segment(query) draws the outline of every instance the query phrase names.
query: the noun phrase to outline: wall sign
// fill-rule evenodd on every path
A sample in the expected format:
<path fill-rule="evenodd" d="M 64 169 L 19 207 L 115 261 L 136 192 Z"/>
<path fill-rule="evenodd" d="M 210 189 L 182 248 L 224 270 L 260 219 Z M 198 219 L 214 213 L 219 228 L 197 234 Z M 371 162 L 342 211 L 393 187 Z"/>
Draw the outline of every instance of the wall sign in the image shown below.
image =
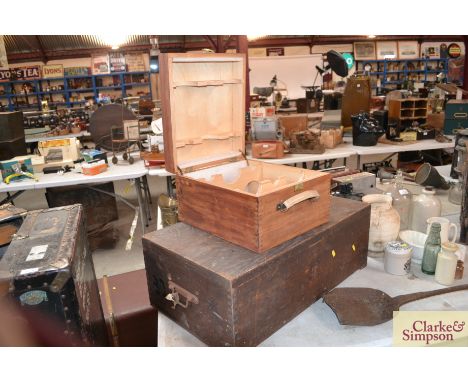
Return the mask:
<path fill-rule="evenodd" d="M 110 72 L 109 63 L 109 58 L 108 54 L 102 55 L 103 54 L 99 55 L 92 56 L 92 73 L 93 75 L 102 74 L 107 74 Z"/>
<path fill-rule="evenodd" d="M 356 42 L 353 44 L 354 48 L 354 56 L 356 60 L 374 60 L 376 57 L 375 43 L 373 41 L 367 42 L 368 41 L 364 42 Z"/>
<path fill-rule="evenodd" d="M 24 67 L 14 68 L 6 70 L 0 70 L 0 81 L 28 80 L 38 79 L 41 78 L 41 71 L 39 66 L 31 66 L 29 67 Z"/>
<path fill-rule="evenodd" d="M 461 56 L 461 47 L 457 43 L 453 43 L 448 46 L 448 54 L 450 58 L 457 58 Z"/>
<path fill-rule="evenodd" d="M 423 53 L 425 53 L 425 57 L 427 58 L 436 59 L 440 58 L 440 46 L 432 45 L 428 45 L 430 46 L 426 46 Z"/>
<path fill-rule="evenodd" d="M 59 64 L 55 65 L 44 65 L 42 68 L 42 72 L 43 78 L 54 78 L 63 77 L 64 75 L 64 70 L 63 65 Z"/>
<path fill-rule="evenodd" d="M 146 71 L 145 64 L 144 59 L 142 54 L 126 54 L 125 57 L 125 62 L 127 66 L 127 70 L 130 72 Z"/>
<path fill-rule="evenodd" d="M 376 44 L 377 55 L 377 59 L 397 59 L 398 57 L 398 45 L 396 41 L 377 41 Z"/>
<path fill-rule="evenodd" d="M 88 76 L 90 73 L 90 68 L 88 67 L 66 67 L 68 68 L 64 68 L 64 75 L 67 76 Z"/>
<path fill-rule="evenodd" d="M 284 48 L 266 48 L 266 52 L 267 56 L 284 56 Z"/>
<path fill-rule="evenodd" d="M 123 53 L 115 52 L 111 52 L 113 53 L 109 53 L 110 71 L 111 72 L 121 72 L 126 71 L 125 57 Z"/>
<path fill-rule="evenodd" d="M 419 57 L 419 45 L 417 41 L 398 41 L 398 57 L 400 60 L 405 59 L 418 59 Z"/>

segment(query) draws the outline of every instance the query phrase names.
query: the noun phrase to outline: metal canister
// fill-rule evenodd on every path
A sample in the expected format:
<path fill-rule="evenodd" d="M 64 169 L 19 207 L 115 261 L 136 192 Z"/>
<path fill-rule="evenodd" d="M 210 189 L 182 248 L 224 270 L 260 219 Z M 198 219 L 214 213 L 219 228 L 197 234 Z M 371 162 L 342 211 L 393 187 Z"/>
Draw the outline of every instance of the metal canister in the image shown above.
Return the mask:
<path fill-rule="evenodd" d="M 161 219 L 163 227 L 166 227 L 170 225 L 176 224 L 178 221 L 178 203 L 176 199 L 165 194 L 161 194 L 158 199 L 158 205 L 161 211 Z"/>
<path fill-rule="evenodd" d="M 386 272 L 395 275 L 405 275 L 409 273 L 411 260 L 412 251 L 412 247 L 405 243 L 400 241 L 390 241 L 385 248 L 384 267 Z"/>

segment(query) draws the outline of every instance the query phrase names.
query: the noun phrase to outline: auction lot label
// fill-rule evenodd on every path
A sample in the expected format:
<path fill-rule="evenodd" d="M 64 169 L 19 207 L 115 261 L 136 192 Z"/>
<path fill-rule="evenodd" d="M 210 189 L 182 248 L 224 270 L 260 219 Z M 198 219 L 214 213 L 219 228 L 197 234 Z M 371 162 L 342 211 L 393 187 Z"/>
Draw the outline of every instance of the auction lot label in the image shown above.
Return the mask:
<path fill-rule="evenodd" d="M 417 347 L 426 346 L 442 346 L 446 347 L 461 346 L 468 346 L 468 311 L 397 311 L 393 313 L 393 346 Z"/>

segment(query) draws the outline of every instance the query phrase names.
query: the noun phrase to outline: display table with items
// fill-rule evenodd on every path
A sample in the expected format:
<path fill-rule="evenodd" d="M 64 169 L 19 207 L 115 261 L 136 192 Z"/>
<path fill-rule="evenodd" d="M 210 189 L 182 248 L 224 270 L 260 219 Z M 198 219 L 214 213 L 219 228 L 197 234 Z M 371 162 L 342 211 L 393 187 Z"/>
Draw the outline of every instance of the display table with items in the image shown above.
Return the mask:
<path fill-rule="evenodd" d="M 34 179 L 22 179 L 15 181 L 11 181 L 8 185 L 4 182 L 0 182 L 0 193 L 20 193 L 28 190 L 32 190 L 81 185 L 88 186 L 92 186 L 96 184 L 111 182 L 119 180 L 132 180 L 137 194 L 139 213 L 141 217 L 142 230 L 144 231 L 148 225 L 148 220 L 151 216 L 149 204 L 150 197 L 147 188 L 146 176 L 148 171 L 142 160 L 138 160 L 133 164 L 116 164 L 109 163 L 106 171 L 91 176 L 83 174 L 79 167 L 69 171 L 44 174 L 43 172 L 38 172 L 34 174 Z M 15 195 L 9 195 L 2 202 L 14 199 Z"/>
<path fill-rule="evenodd" d="M 172 285 L 177 292 L 177 285 L 183 288 L 180 300 L 184 303 L 183 293 L 188 292 L 196 296 L 198 303 L 187 303 L 186 309 L 177 304 L 172 310 L 173 301 L 164 298 L 173 292 L 167 288 L 169 281 L 163 276 L 153 283 L 153 297 L 164 314 L 160 314 L 159 333 L 159 346 L 204 346 L 204 342 L 211 343 L 197 331 L 204 325 L 197 326 L 186 320 L 195 311 L 202 308 L 202 300 L 204 293 L 196 293 L 203 284 L 197 283 L 193 279 L 179 277 L 179 271 L 184 269 L 182 264 L 187 261 L 190 267 L 199 267 L 199 262 L 207 260 L 202 274 L 210 276 L 210 263 L 221 268 L 224 261 L 229 262 L 232 251 L 222 252 L 214 264 L 209 257 L 189 255 L 192 250 L 183 242 L 168 244 L 174 231 L 180 233 L 187 231 L 185 227 L 172 230 L 166 229 L 157 234 L 153 233 L 148 234 L 145 239 L 145 259 L 148 273 L 165 272 L 171 275 Z M 259 343 L 259 346 L 392 346 L 393 329 L 392 320 L 371 326 L 341 325 L 334 311 L 320 299 L 309 306 L 283 326 Z M 402 262 L 398 256 L 390 258 L 383 253 L 367 252 L 367 266 L 351 275 L 338 285 L 335 290 L 342 288 L 369 288 L 382 291 L 392 297 L 419 292 L 439 290 L 447 285 L 437 282 L 435 276 L 423 273 L 421 269 L 421 259 L 417 262 L 412 261 L 409 268 L 405 267 L 406 260 Z M 467 291 L 461 290 L 450 293 L 411 302 L 402 306 L 400 310 L 416 311 L 420 310 L 443 311 L 464 311 L 468 309 Z M 449 202 L 449 190 L 437 190 L 435 195 L 441 202 L 441 217 L 455 223 L 459 221 L 460 206 Z M 251 301 L 254 317 L 263 312 L 267 303 L 273 301 L 270 294 L 264 295 L 260 292 L 243 301 Z M 414 195 L 419 195 L 424 187 L 405 181 L 403 185 Z M 462 277 L 454 280 L 451 286 L 459 286 L 468 284 L 468 277 L 465 271 Z M 361 229 L 355 225 L 344 233 L 360 234 L 364 230 L 368 231 L 369 227 Z M 410 241 L 414 251 L 423 254 L 425 238 L 421 245 Z M 468 256 L 466 246 L 457 243 L 459 257 Z M 177 258 L 181 264 L 177 266 L 176 257 L 164 249 L 165 245 L 183 256 Z M 436 167 L 440 173 L 446 176 L 450 173 L 450 166 Z M 339 213 L 338 205 L 332 203 L 332 216 Z M 213 309 L 211 315 L 213 320 L 221 320 L 214 312 L 219 314 L 219 310 Z M 163 243 L 166 243 L 151 254 L 147 249 L 156 247 Z M 259 332 L 267 330 L 267 324 L 257 326 Z M 378 184 L 378 188 L 387 193 L 388 186 Z M 322 254 L 324 261 L 330 254 L 323 250 Z M 209 237 L 204 233 L 192 228 L 195 233 Z M 306 294 L 299 286 L 295 293 Z M 340 255 L 340 251 L 335 251 L 335 261 Z M 450 232 L 449 240 L 453 240 L 454 233 Z M 212 307 L 218 307 L 212 298 Z M 399 269 L 400 275 L 395 274 L 395 269 Z M 185 235 L 177 235 L 179 241 Z M 295 292 L 289 298 L 294 301 Z M 286 310 L 287 302 L 280 310 Z M 157 244 L 149 244 L 154 239 Z M 204 313 L 204 318 L 211 313 Z M 254 256 L 250 261 L 256 261 Z M 272 318 L 277 313 L 271 313 Z M 190 285 L 184 283 L 190 281 Z M 425 237 L 425 233 L 420 234 Z"/>
<path fill-rule="evenodd" d="M 451 137 L 451 142 L 439 142 L 433 139 L 423 140 L 405 144 L 388 144 L 379 142 L 373 146 L 353 146 L 355 154 L 357 155 L 357 169 L 361 168 L 362 156 L 388 154 L 393 154 L 402 152 L 419 151 L 441 149 L 452 149 L 456 146 L 453 137 Z"/>

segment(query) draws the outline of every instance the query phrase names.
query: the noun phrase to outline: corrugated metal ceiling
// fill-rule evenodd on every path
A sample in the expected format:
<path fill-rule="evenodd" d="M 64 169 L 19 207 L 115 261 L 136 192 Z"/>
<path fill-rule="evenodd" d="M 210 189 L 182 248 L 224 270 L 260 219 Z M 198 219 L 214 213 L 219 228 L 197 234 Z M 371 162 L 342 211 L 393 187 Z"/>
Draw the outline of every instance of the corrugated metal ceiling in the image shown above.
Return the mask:
<path fill-rule="evenodd" d="M 68 57 L 82 57 L 93 53 L 93 50 L 101 50 L 111 48 L 110 43 L 105 40 L 116 38 L 115 34 L 111 34 L 107 39 L 98 35 L 5 35 L 4 40 L 7 53 L 11 61 L 46 60 Z M 342 36 L 334 35 L 322 35 L 318 36 L 304 35 L 266 35 L 249 38 L 249 47 L 306 45 L 345 43 L 367 39 L 367 36 L 351 35 Z M 210 47 L 212 48 L 217 36 L 211 36 L 210 42 L 202 35 L 165 35 L 158 36 L 161 49 L 180 51 Z M 128 50 L 144 50 L 149 48 L 151 35 L 123 35 L 124 43 L 120 42 L 119 46 Z M 405 36 L 401 35 L 389 36 L 381 35 L 377 39 L 388 40 L 417 39 L 422 41 L 426 40 L 439 41 L 463 41 L 463 36 Z"/>
<path fill-rule="evenodd" d="M 42 35 L 38 36 L 28 35 L 4 35 L 6 51 L 10 54 L 32 52 L 37 52 L 41 51 L 41 46 L 45 52 L 66 50 L 91 49 L 105 48 L 110 46 L 100 36 L 96 35 Z M 203 36 L 159 36 L 159 43 L 181 43 L 185 41 L 195 42 L 204 41 Z M 127 35 L 125 43 L 121 44 L 122 47 L 129 47 L 146 45 L 150 44 L 150 35 Z"/>

